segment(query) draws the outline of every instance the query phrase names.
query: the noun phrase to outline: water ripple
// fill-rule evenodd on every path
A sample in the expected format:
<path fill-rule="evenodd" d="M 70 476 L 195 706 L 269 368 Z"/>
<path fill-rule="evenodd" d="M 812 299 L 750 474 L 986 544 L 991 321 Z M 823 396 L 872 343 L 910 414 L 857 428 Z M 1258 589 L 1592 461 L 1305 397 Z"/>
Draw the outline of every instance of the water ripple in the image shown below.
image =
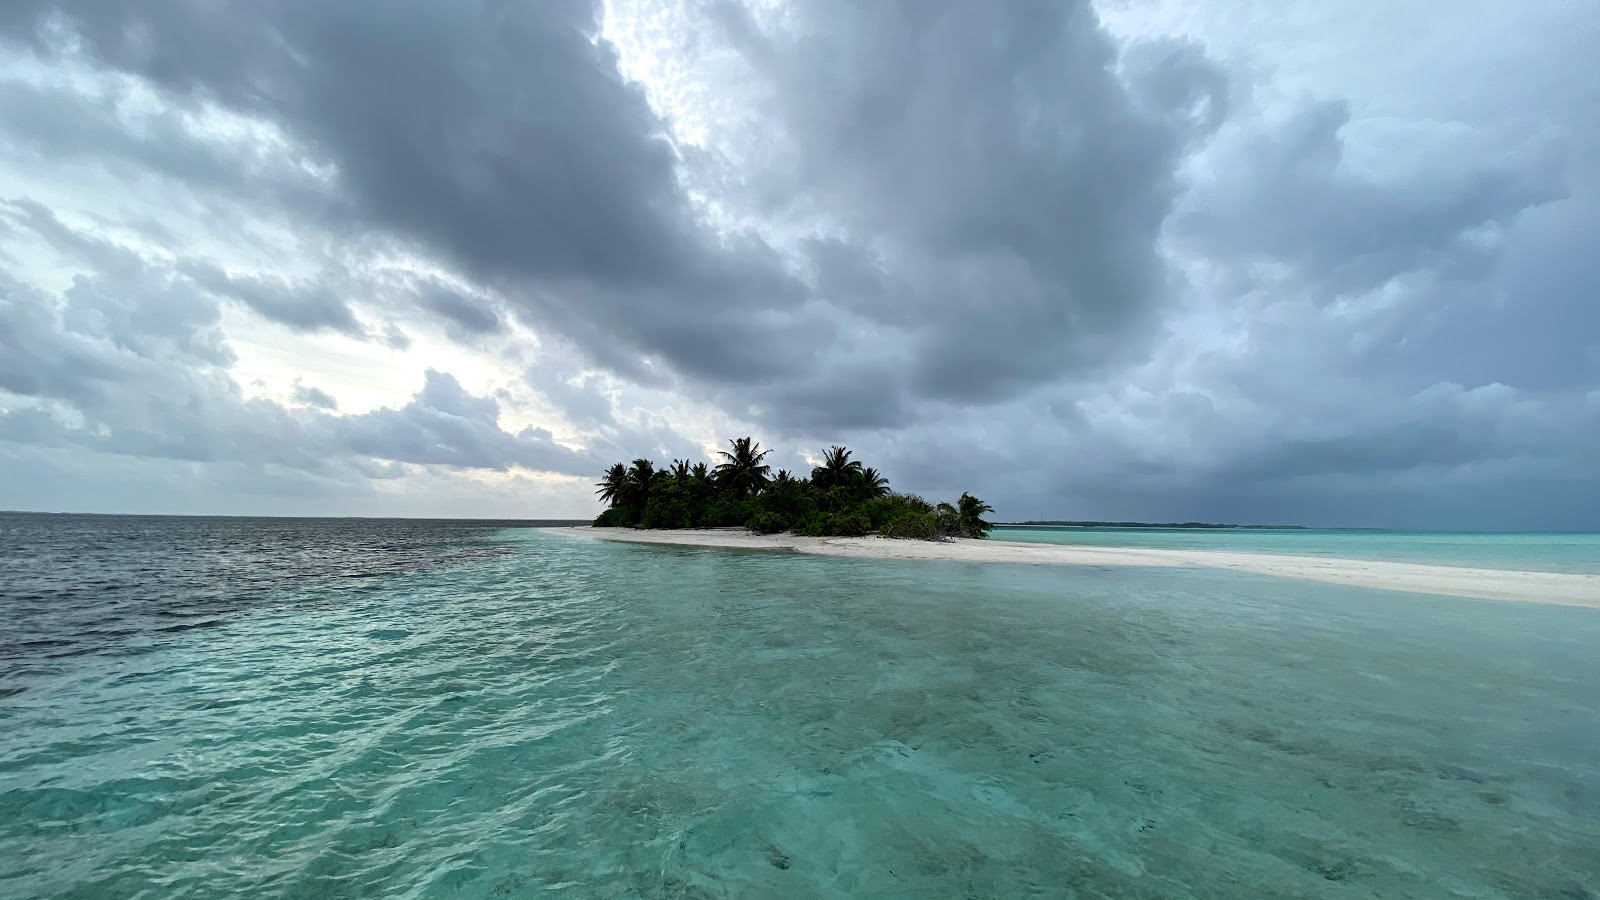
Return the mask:
<path fill-rule="evenodd" d="M 523 532 L 493 536 L 496 549 L 453 565 L 310 581 L 249 608 L 137 627 L 96 652 L 55 659 L 56 647 L 29 647 L 0 702 L 0 895 L 8 898 L 411 897 L 946 897 L 1591 897 L 1600 863 L 1600 770 L 1594 611 L 1402 597 L 1219 573 L 1061 570 L 863 561 L 593 544 Z M 106 609 L 79 609 L 58 620 L 122 631 Z"/>

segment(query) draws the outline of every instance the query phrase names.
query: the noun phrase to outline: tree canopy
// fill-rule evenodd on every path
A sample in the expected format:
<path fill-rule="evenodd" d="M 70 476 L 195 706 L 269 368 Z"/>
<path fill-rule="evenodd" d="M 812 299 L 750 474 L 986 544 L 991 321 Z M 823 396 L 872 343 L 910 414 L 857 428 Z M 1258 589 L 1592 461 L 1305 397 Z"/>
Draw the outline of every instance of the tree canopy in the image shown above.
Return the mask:
<path fill-rule="evenodd" d="M 740 497 L 757 493 L 768 484 L 770 467 L 761 461 L 773 451 L 760 449 L 760 445 L 748 436 L 730 440 L 731 451 L 717 451 L 723 461 L 714 468 L 712 475 L 718 485 Z"/>
<path fill-rule="evenodd" d="M 831 446 L 807 479 L 782 468 L 774 477 L 764 460 L 771 452 L 749 437 L 730 439 L 728 450 L 719 451 L 717 465 L 678 459 L 659 471 L 648 458 L 610 466 L 597 484 L 597 494 L 609 507 L 594 521 L 596 526 L 653 528 L 744 527 L 760 533 L 790 532 L 818 536 L 856 536 L 874 533 L 887 537 L 937 540 L 986 537 L 993 526 L 982 518 L 993 507 L 964 492 L 955 504 L 933 503 L 913 494 L 893 492 L 887 477 L 876 468 L 864 465 L 843 446 Z"/>

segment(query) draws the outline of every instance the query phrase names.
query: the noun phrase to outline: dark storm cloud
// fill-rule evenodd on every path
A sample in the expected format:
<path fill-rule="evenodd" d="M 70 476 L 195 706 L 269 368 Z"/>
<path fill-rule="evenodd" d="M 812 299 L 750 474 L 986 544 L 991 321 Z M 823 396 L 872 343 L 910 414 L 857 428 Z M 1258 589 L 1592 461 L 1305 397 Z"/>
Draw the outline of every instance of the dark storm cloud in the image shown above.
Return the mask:
<path fill-rule="evenodd" d="M 57 246 L 70 249 L 86 269 L 60 297 L 52 297 L 0 273 L 0 390 L 28 401 L 0 412 L 0 442 L 90 449 L 108 454 L 213 463 L 240 462 L 266 463 L 316 473 L 350 466 L 362 459 L 464 469 L 505 470 L 515 468 L 586 475 L 598 466 L 599 458 L 559 445 L 547 430 L 528 428 L 512 434 L 499 427 L 500 408 L 494 399 L 470 394 L 449 374 L 428 370 L 422 387 L 407 405 L 352 415 L 329 415 L 335 401 L 320 390 L 296 385 L 294 410 L 264 399 L 245 397 L 226 371 L 234 358 L 221 337 L 219 302 L 189 279 L 122 246 L 69 229 L 43 206 L 12 203 L 13 222 L 23 222 Z"/>
<path fill-rule="evenodd" d="M 827 244 L 813 248 L 826 285 L 847 292 L 859 285 L 852 310 L 885 323 L 915 323 L 892 339 L 911 342 L 910 386 L 920 397 L 988 401 L 1067 373 L 1087 371 L 1123 353 L 1162 302 L 1165 271 L 1155 244 L 1180 188 L 1174 172 L 1185 150 L 1222 120 L 1224 80 L 1205 58 L 1187 48 L 1118 77 L 1116 50 L 1087 3 L 933 3 L 902 5 L 816 2 L 795 9 L 799 36 L 764 34 L 740 4 L 718 3 L 715 13 L 755 70 L 770 80 L 777 105 L 772 111 L 797 144 L 789 181 L 765 187 L 771 197 L 797 197 L 842 219 L 856 240 L 881 246 L 889 266 L 904 274 L 880 288 L 874 267 Z M 1197 120 L 1186 112 L 1195 106 L 1210 111 Z"/>
<path fill-rule="evenodd" d="M 602 387 L 599 377 L 591 375 L 573 379 L 549 378 L 538 368 L 532 368 L 525 375 L 526 382 L 535 388 L 561 411 L 570 421 L 585 426 L 608 424 L 613 420 L 613 405 L 611 397 Z"/>
<path fill-rule="evenodd" d="M 1295 404 L 1261 403 L 1172 391 L 1109 407 L 1043 416 L 1048 401 L 966 411 L 907 428 L 881 439 L 866 436 L 850 445 L 891 473 L 896 483 L 943 496 L 983 482 L 980 494 L 997 505 L 1002 519 L 1055 518 L 1168 521 L 1186 520 L 1450 529 L 1596 527 L 1593 502 L 1600 492 L 1600 393 L 1529 396 L 1500 384 L 1469 390 L 1445 383 L 1411 395 L 1397 395 L 1380 384 L 1354 382 L 1317 386 L 1308 377 Z"/>
<path fill-rule="evenodd" d="M 306 184 L 303 160 L 259 153 L 260 149 L 198 134 L 184 118 L 188 110 L 180 107 L 151 108 L 129 83 L 112 80 L 86 91 L 61 83 L 36 84 L 16 77 L 0 77 L 0 145 L 33 166 L 68 164 L 97 165 L 132 183 L 157 176 L 185 185 L 188 189 L 218 192 L 234 204 L 285 204 L 306 217 L 318 217 L 329 202 L 317 186 Z M 15 50 L 15 45 L 5 43 L 0 31 L 0 49 Z"/>
<path fill-rule="evenodd" d="M 1185 149 L 1215 126 L 1226 107 L 1221 78 L 1201 55 L 1183 47 L 1145 54 L 1119 78 L 1116 50 L 1086 3 L 926 4 L 897 8 L 818 2 L 797 8 L 801 36 L 764 34 L 731 3 L 715 10 L 775 96 L 773 124 L 799 139 L 790 182 L 764 182 L 768 195 L 798 197 L 838 214 L 856 242 L 882 245 L 881 258 L 844 245 L 811 244 L 820 277 L 811 294 L 775 253 L 747 233 L 714 234 L 697 221 L 677 182 L 677 155 L 641 93 L 621 80 L 592 4 L 284 3 L 62 2 L 12 7 L 8 33 L 48 57 L 80 49 L 103 65 L 147 79 L 183 105 L 210 102 L 273 123 L 336 173 L 335 197 L 300 211 L 340 228 L 378 228 L 440 254 L 621 374 L 650 379 L 641 355 L 707 384 L 735 387 L 807 380 L 809 387 L 764 395 L 757 405 L 773 423 L 889 424 L 904 415 L 903 397 L 987 401 L 1069 372 L 1084 372 L 1124 352 L 1160 304 L 1165 275 L 1155 244 L 1179 188 L 1173 173 Z M 244 297 L 295 327 L 349 327 L 336 306 L 313 302 L 287 310 L 258 289 Z M 496 327 L 488 311 L 458 298 L 424 296 L 422 303 L 470 335 Z M 887 390 L 862 385 L 850 376 L 883 356 L 902 361 Z M 826 345 L 841 376 L 828 378 L 815 350 Z M 871 341 L 851 341 L 864 321 L 881 326 Z"/>
<path fill-rule="evenodd" d="M 362 455 L 414 464 L 500 470 L 518 466 L 536 470 L 588 475 L 597 468 L 598 459 L 557 445 L 548 430 L 529 428 L 512 435 L 498 426 L 499 408 L 495 400 L 470 394 L 452 376 L 429 369 L 423 387 L 406 406 L 395 409 L 382 409 L 359 415 L 341 417 L 321 422 L 341 444 Z"/>
<path fill-rule="evenodd" d="M 1219 174 L 1186 199 L 1185 209 L 1174 218 L 1173 231 L 1187 247 L 1212 258 L 1246 266 L 1268 261 L 1291 268 L 1301 280 L 1310 280 L 1329 297 L 1369 291 L 1405 273 L 1428 270 L 1448 279 L 1483 279 L 1499 257 L 1499 245 L 1493 239 L 1525 211 L 1565 197 L 1560 170 L 1545 159 L 1506 159 L 1478 167 L 1456 161 L 1430 160 L 1427 174 L 1386 183 L 1354 173 L 1346 162 L 1341 132 L 1350 122 L 1349 108 L 1341 101 L 1308 104 L 1277 129 L 1218 147 Z"/>
<path fill-rule="evenodd" d="M 210 263 L 201 261 L 187 261 L 179 269 L 205 291 L 220 298 L 238 301 L 268 320 L 284 325 L 295 331 L 331 330 L 359 336 L 366 333 L 349 304 L 325 284 L 315 283 L 294 284 L 281 279 L 255 275 L 233 275 Z"/>
<path fill-rule="evenodd" d="M 66 228 L 49 210 L 29 200 L 0 205 L 0 213 L 70 257 L 91 274 L 75 277 L 59 305 L 43 293 L 0 272 L 0 388 L 25 396 L 59 399 L 81 409 L 128 409 L 126 392 L 137 383 L 178 397 L 199 370 L 229 365 L 234 357 L 222 339 L 217 305 L 186 290 L 180 280 L 150 269 L 139 256 L 125 248 Z"/>
<path fill-rule="evenodd" d="M 59 300 L 17 285 L 0 304 L 0 388 L 52 409 L 50 440 L 44 442 L 40 419 L 19 421 L 26 408 L 0 415 L 0 432 L 17 441 L 16 427 L 27 426 L 35 442 L 82 445 L 113 453 L 199 461 L 277 453 L 304 461 L 316 458 L 316 448 L 295 445 L 296 429 L 284 428 L 280 409 L 244 401 L 231 381 L 217 376 L 233 359 L 219 335 L 217 306 L 157 271 L 124 265 L 113 277 L 79 276 Z"/>
<path fill-rule="evenodd" d="M 1208 472 L 1209 479 L 1219 483 L 1272 482 L 1306 476 L 1346 475 L 1355 477 L 1429 470 L 1444 470 L 1525 456 L 1551 458 L 1578 450 L 1573 440 L 1581 438 L 1583 413 L 1567 404 L 1556 410 L 1528 400 L 1506 386 L 1494 385 L 1467 392 L 1454 385 L 1441 385 L 1386 407 L 1371 406 L 1349 410 L 1344 417 L 1285 427 L 1253 447 L 1241 445 Z"/>
<path fill-rule="evenodd" d="M 331 411 L 336 411 L 338 407 L 336 399 L 328 393 L 316 387 L 303 384 L 297 380 L 294 386 L 291 399 L 294 403 Z"/>
<path fill-rule="evenodd" d="M 188 334 L 189 318 L 200 315 L 211 325 L 217 324 L 216 305 L 191 296 L 195 293 L 244 305 L 264 318 L 300 332 L 330 330 L 363 337 L 366 331 L 330 281 L 312 279 L 299 284 L 267 276 L 230 274 L 212 262 L 182 259 L 169 269 L 153 270 L 145 259 L 129 249 L 65 226 L 53 212 L 30 198 L 0 201 L 0 223 L 6 220 L 36 236 L 81 267 L 86 276 L 128 288 L 128 298 L 115 301 L 126 317 L 146 320 L 138 336 L 141 340 Z M 208 346 L 215 352 L 206 359 L 212 362 L 232 360 L 216 333 L 207 333 Z M 95 313 L 105 317 L 105 307 Z M 74 290 L 96 289 L 80 286 Z"/>
<path fill-rule="evenodd" d="M 1499 380 L 1529 390 L 1568 390 L 1600 384 L 1600 280 L 1600 254 L 1593 253 L 1594 236 L 1600 233 L 1600 204 L 1577 192 L 1568 200 L 1527 212 L 1507 235 L 1503 262 L 1496 274 L 1470 293 L 1459 290 L 1438 305 L 1450 313 L 1436 316 L 1431 328 L 1420 331 L 1410 343 L 1412 366 L 1464 384 Z"/>
<path fill-rule="evenodd" d="M 469 296 L 443 285 L 429 282 L 417 287 L 417 296 L 421 307 L 440 317 L 460 332 L 470 336 L 478 336 L 504 332 L 506 324 L 499 311 L 483 299 Z"/>
<path fill-rule="evenodd" d="M 185 105 L 207 102 L 272 122 L 337 172 L 336 203 L 298 212 L 346 229 L 378 228 L 437 253 L 524 304 L 538 319 L 589 341 L 593 352 L 619 367 L 631 364 L 619 347 L 664 357 L 686 372 L 726 378 L 736 363 L 748 374 L 774 373 L 786 358 L 762 314 L 800 299 L 800 287 L 777 269 L 775 257 L 750 236 L 713 236 L 695 223 L 676 181 L 676 153 L 642 95 L 620 78 L 610 46 L 594 39 L 599 15 L 593 3 L 449 4 L 430 2 L 282 3 L 64 2 L 13 7 L 7 17 L 11 36 L 50 57 L 72 43 L 106 66 L 143 77 Z M 488 324 L 481 314 L 435 300 L 435 310 L 479 332 Z M 684 322 L 718 311 L 726 341 L 708 339 L 706 328 Z M 767 351 L 731 352 L 752 340 L 768 345 Z"/>

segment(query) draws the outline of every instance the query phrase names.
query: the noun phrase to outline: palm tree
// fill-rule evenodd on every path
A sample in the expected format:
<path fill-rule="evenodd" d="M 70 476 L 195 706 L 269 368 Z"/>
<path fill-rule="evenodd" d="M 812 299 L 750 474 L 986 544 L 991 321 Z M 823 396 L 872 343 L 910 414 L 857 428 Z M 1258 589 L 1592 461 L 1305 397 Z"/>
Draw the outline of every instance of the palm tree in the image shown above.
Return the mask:
<path fill-rule="evenodd" d="M 891 494 L 888 479 L 872 467 L 867 467 L 861 470 L 860 480 L 863 490 L 863 494 L 870 499 L 885 497 Z"/>
<path fill-rule="evenodd" d="M 850 484 L 862 471 L 862 465 L 859 461 L 850 459 L 850 451 L 840 446 L 833 446 L 824 454 L 822 464 L 814 468 L 811 475 L 811 480 L 823 489 Z"/>
<path fill-rule="evenodd" d="M 718 451 L 724 461 L 715 468 L 713 475 L 718 482 L 741 497 L 759 490 L 767 484 L 770 467 L 762 461 L 772 450 L 761 450 L 758 442 L 753 442 L 749 436 L 730 440 L 731 451 Z"/>
<path fill-rule="evenodd" d="M 627 471 L 626 486 L 622 496 L 627 505 L 642 508 L 648 499 L 650 489 L 660 474 L 655 470 L 652 460 L 640 458 L 633 461 L 632 465 Z"/>
<path fill-rule="evenodd" d="M 670 469 L 672 475 L 679 478 L 687 478 L 690 473 L 690 464 L 687 460 L 681 459 L 674 459 Z"/>
<path fill-rule="evenodd" d="M 601 481 L 597 483 L 599 498 L 610 506 L 615 506 L 623 497 L 626 492 L 628 477 L 627 468 L 619 462 L 607 469 Z"/>
<path fill-rule="evenodd" d="M 694 464 L 690 471 L 691 477 L 700 482 L 706 482 L 710 480 L 710 472 L 707 463 L 702 461 Z"/>
<path fill-rule="evenodd" d="M 787 485 L 794 482 L 795 480 L 791 472 L 786 469 L 781 469 L 773 479 L 772 483 L 775 485 Z"/>
<path fill-rule="evenodd" d="M 964 491 L 958 501 L 958 511 L 961 527 L 967 536 L 977 538 L 985 537 L 993 528 L 993 524 L 981 519 L 982 515 L 993 511 L 993 507 Z"/>

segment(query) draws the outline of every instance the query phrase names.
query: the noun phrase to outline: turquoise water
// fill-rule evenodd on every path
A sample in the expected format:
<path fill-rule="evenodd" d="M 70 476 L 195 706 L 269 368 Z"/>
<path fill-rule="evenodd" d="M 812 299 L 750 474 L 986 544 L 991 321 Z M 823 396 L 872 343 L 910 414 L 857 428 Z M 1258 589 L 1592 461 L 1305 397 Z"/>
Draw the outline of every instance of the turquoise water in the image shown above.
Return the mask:
<path fill-rule="evenodd" d="M 1292 530 L 1100 528 L 999 526 L 993 536 L 997 540 L 1127 547 L 1209 550 L 1334 557 L 1532 571 L 1600 574 L 1600 533 L 1453 533 L 1298 529 Z"/>
<path fill-rule="evenodd" d="M 1210 571 L 1071 568 L 877 561 L 598 543 L 535 531 L 503 531 L 506 552 L 439 569 L 287 586 L 204 627 L 142 633 L 96 651 L 32 662 L 14 672 L 0 696 L 0 898 L 674 897 L 1479 898 L 1595 898 L 1600 878 L 1600 612 L 1375 592 Z"/>

